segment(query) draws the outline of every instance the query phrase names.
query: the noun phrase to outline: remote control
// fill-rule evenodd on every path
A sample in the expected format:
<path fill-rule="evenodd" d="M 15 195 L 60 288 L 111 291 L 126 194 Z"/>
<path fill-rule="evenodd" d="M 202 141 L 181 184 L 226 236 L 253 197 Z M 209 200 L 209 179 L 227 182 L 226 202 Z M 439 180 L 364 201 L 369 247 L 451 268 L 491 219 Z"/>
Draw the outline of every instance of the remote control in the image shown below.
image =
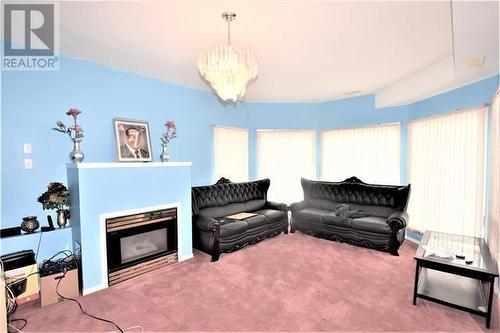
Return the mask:
<path fill-rule="evenodd" d="M 466 260 L 465 263 L 467 264 L 471 264 L 474 262 L 471 260 Z"/>
<path fill-rule="evenodd" d="M 458 259 L 465 259 L 465 255 L 459 254 L 457 254 L 456 257 Z"/>

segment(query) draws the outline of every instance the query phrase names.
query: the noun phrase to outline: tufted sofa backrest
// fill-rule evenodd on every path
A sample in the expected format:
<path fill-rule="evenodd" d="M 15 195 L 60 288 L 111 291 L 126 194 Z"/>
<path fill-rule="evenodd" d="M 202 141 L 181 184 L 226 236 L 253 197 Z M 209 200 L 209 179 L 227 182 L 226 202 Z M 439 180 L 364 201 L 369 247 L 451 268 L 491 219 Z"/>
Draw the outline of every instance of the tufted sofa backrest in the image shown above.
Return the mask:
<path fill-rule="evenodd" d="M 201 210 L 213 207 L 220 207 L 234 204 L 238 204 L 256 200 L 264 203 L 267 199 L 267 194 L 270 184 L 270 179 L 264 179 L 250 182 L 236 183 L 229 182 L 219 183 L 214 185 L 194 187 L 192 189 L 192 198 L 193 214 L 198 214 Z"/>
<path fill-rule="evenodd" d="M 301 180 L 304 193 L 304 200 L 325 200 L 338 203 L 349 203 L 364 206 L 379 206 L 388 207 L 393 209 L 402 211 L 406 210 L 408 200 L 410 191 L 410 185 L 399 186 L 367 184 L 355 177 L 351 177 L 341 182 L 333 182 L 315 181 L 304 179 Z"/>

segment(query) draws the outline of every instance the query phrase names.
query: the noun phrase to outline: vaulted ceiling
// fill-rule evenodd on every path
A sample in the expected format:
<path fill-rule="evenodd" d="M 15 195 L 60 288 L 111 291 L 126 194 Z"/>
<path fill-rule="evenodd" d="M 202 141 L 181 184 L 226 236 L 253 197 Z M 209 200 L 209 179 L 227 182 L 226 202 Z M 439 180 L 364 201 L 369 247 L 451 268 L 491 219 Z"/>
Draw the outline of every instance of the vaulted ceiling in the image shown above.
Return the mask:
<path fill-rule="evenodd" d="M 238 17 L 232 27 L 233 45 L 237 48 L 251 47 L 257 55 L 259 63 L 259 77 L 248 89 L 246 100 L 256 102 L 316 102 L 336 99 L 359 94 L 376 93 L 378 106 L 401 104 L 498 73 L 498 2 L 420 1 L 416 2 L 398 1 L 274 1 L 95 1 L 61 2 L 60 10 L 61 53 L 197 89 L 210 90 L 197 72 L 197 60 L 199 52 L 225 40 L 226 26 L 219 15 L 226 10 L 236 11 Z M 484 65 L 470 66 L 469 59 L 484 56 Z"/>

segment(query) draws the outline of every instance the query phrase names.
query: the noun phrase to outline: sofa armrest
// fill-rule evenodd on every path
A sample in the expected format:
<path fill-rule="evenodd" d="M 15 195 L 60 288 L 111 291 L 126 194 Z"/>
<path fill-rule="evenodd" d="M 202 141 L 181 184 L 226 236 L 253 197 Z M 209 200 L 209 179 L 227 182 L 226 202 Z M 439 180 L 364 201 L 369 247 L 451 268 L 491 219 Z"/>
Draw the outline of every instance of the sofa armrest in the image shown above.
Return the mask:
<path fill-rule="evenodd" d="M 387 222 L 392 230 L 398 230 L 402 229 L 406 227 L 408 222 L 409 216 L 407 212 L 399 211 L 392 214 L 388 217 Z"/>
<path fill-rule="evenodd" d="M 265 205 L 265 208 L 267 208 L 275 210 L 286 211 L 287 209 L 287 205 L 283 203 L 278 203 L 270 201 L 267 201 Z"/>
<path fill-rule="evenodd" d="M 215 231 L 219 230 L 219 225 L 218 221 L 212 218 L 201 215 L 198 215 L 193 217 L 196 228 L 202 231 L 208 232 Z"/>
<path fill-rule="evenodd" d="M 304 208 L 307 206 L 306 201 L 300 201 L 302 202 L 297 202 L 293 203 L 288 206 L 289 210 L 293 212 Z"/>

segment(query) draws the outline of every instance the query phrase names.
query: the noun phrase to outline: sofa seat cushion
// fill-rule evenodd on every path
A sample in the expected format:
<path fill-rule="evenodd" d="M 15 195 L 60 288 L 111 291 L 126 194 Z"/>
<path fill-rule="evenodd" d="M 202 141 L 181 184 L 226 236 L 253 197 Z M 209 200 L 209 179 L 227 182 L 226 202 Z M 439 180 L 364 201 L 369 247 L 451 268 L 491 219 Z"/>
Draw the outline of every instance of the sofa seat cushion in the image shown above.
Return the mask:
<path fill-rule="evenodd" d="M 268 221 L 264 215 L 259 215 L 244 219 L 243 222 L 247 223 L 249 229 L 257 228 L 262 226 L 268 224 Z"/>
<path fill-rule="evenodd" d="M 308 207 L 308 208 L 301 209 L 293 213 L 294 218 L 307 221 L 310 222 L 317 223 L 321 223 L 322 221 L 323 216 L 332 212 L 329 210 L 327 210 L 319 208 Z"/>
<path fill-rule="evenodd" d="M 249 226 L 245 219 L 245 221 L 238 221 L 234 220 L 234 221 L 227 222 L 221 225 L 220 228 L 220 236 L 223 238 L 232 236 L 243 233 L 247 231 L 249 227 Z"/>
<path fill-rule="evenodd" d="M 350 218 L 345 218 L 338 216 L 334 213 L 331 212 L 323 216 L 323 223 L 326 224 L 330 225 L 343 227 L 350 228 L 352 227 L 352 219 Z"/>
<path fill-rule="evenodd" d="M 256 214 L 265 216 L 269 222 L 276 222 L 287 218 L 287 212 L 282 211 L 278 210 L 268 209 L 260 209 L 262 210 L 258 210 L 251 212 Z"/>
<path fill-rule="evenodd" d="M 354 229 L 366 231 L 376 233 L 386 234 L 390 234 L 391 230 L 387 222 L 387 219 L 374 216 L 367 216 L 369 217 L 358 218 L 352 220 L 352 228 Z"/>

